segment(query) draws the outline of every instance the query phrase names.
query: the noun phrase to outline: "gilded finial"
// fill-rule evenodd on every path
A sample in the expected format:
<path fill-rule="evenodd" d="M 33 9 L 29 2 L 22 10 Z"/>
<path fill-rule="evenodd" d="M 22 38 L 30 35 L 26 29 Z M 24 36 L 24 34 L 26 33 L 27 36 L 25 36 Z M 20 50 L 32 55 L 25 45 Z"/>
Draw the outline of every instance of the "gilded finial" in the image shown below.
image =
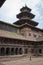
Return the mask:
<path fill-rule="evenodd" d="M 26 3 L 25 2 L 25 7 L 27 7 Z"/>

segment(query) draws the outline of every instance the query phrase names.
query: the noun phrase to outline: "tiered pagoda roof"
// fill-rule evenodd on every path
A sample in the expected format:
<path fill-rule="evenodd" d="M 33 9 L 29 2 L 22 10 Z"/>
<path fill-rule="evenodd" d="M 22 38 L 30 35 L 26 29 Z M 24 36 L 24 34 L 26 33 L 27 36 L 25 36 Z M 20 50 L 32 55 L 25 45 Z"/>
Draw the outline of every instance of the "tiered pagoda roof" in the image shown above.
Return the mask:
<path fill-rule="evenodd" d="M 27 23 L 21 25 L 17 25 L 17 23 L 15 24 L 8 23 L 3 21 L 0 21 L 0 24 L 1 22 L 4 26 L 5 23 L 5 25 L 9 25 L 9 26 L 17 28 L 21 28 L 25 26 L 27 26 L 35 30 L 43 32 L 43 29 L 40 29 L 31 25 Z M 18 21 L 18 23 L 19 23 L 19 22 Z"/>
<path fill-rule="evenodd" d="M 21 12 L 25 11 L 29 11 L 30 13 L 31 9 L 29 8 L 25 5 L 26 6 L 20 9 Z"/>
<path fill-rule="evenodd" d="M 35 15 L 31 13 L 31 9 L 26 6 L 20 9 L 21 12 L 17 15 L 17 17 L 19 20 L 13 23 L 17 25 L 21 25 L 27 23 L 33 26 L 37 26 L 38 24 L 38 23 L 32 20 L 35 16 Z"/>
<path fill-rule="evenodd" d="M 0 7 L 1 7 L 6 0 L 0 0 Z"/>
<path fill-rule="evenodd" d="M 18 16 L 17 14 L 17 18 L 21 19 L 23 16 L 26 16 L 32 19 L 33 18 L 36 16 L 31 13 L 27 11 L 25 11 L 20 13 L 19 14 Z"/>
<path fill-rule="evenodd" d="M 15 22 L 14 23 L 14 24 L 19 25 L 21 25 L 27 23 L 33 26 L 37 26 L 38 24 L 38 23 L 28 18 L 23 18 Z"/>

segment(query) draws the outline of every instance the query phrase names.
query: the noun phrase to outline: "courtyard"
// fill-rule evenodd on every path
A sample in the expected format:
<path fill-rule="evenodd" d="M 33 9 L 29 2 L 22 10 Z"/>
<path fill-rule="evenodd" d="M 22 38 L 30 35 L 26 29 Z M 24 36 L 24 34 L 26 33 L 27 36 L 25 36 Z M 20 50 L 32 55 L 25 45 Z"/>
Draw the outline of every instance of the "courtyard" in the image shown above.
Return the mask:
<path fill-rule="evenodd" d="M 33 57 L 31 58 L 31 62 L 29 57 L 22 57 L 20 58 L 14 58 L 10 59 L 12 58 L 5 60 L 2 61 L 0 58 L 1 62 L 0 60 L 0 65 L 43 65 L 43 57 L 35 57 L 37 58 Z"/>

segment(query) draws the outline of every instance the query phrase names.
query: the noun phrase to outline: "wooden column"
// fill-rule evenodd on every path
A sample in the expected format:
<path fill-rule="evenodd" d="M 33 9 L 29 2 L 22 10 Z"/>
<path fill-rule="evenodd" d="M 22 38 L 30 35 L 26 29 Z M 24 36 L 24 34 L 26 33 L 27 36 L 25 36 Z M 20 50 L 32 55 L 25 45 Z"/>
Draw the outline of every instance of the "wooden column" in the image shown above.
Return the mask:
<path fill-rule="evenodd" d="M 42 50 L 42 55 L 43 53 L 43 48 Z"/>

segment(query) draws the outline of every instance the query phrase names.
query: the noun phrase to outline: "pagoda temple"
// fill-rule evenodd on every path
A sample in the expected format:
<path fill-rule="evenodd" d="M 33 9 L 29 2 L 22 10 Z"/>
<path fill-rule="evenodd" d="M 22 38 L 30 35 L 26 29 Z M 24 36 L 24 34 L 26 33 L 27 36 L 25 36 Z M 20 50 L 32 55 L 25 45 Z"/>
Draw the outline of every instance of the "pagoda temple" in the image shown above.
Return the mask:
<path fill-rule="evenodd" d="M 31 9 L 26 6 L 25 6 L 21 8 L 20 11 L 20 12 L 17 16 L 18 20 L 12 24 L 6 23 L 2 21 L 0 21 L 0 56 L 7 56 L 11 55 L 9 56 L 15 55 L 13 56 L 18 55 L 16 56 L 20 55 L 24 56 L 22 55 L 26 56 L 24 55 L 28 56 L 26 55 L 30 56 L 30 54 L 33 56 L 39 56 L 37 55 L 43 56 L 43 39 L 42 34 L 43 30 L 36 27 L 38 24 L 38 22 L 33 21 L 33 19 L 35 16 L 35 15 L 31 13 Z M 39 38 L 40 38 L 40 39 L 39 40 Z"/>
<path fill-rule="evenodd" d="M 26 6 L 20 9 L 21 13 L 20 12 L 17 16 L 17 18 L 21 19 L 19 21 L 15 22 L 15 24 L 20 25 L 24 24 L 25 23 L 26 23 L 33 26 L 37 26 L 39 24 L 36 22 L 31 20 L 35 17 L 35 15 L 31 13 L 31 9 Z"/>

